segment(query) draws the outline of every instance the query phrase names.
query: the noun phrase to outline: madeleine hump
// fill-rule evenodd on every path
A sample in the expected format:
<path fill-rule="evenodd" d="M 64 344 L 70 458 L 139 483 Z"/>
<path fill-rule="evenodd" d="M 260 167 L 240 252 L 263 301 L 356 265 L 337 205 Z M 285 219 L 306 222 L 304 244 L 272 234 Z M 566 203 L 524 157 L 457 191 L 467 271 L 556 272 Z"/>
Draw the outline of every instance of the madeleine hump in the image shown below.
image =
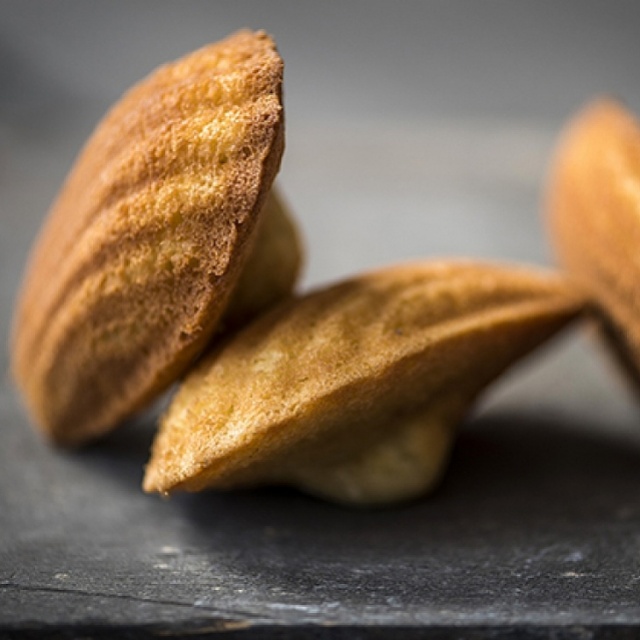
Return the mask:
<path fill-rule="evenodd" d="M 590 104 L 569 123 L 560 140 L 550 175 L 547 196 L 547 216 L 550 234 L 561 263 L 594 301 L 602 332 L 635 385 L 640 389 L 640 238 L 640 127 L 632 114 L 616 101 L 603 99 Z"/>
<path fill-rule="evenodd" d="M 76 161 L 33 248 L 15 311 L 11 344 L 13 372 L 33 419 L 55 443 L 75 446 L 106 432 L 154 398 L 181 375 L 221 326 L 257 312 L 262 305 L 289 294 L 298 270 L 299 248 L 293 244 L 284 251 L 278 243 L 261 241 L 272 236 L 271 227 L 287 228 L 291 243 L 296 241 L 290 222 L 275 196 L 268 197 L 283 151 L 282 61 L 272 40 L 263 32 L 242 31 L 158 69 L 124 95 L 99 124 Z M 261 301 L 233 291 L 239 280 L 250 290 L 261 292 Z M 231 299 L 239 301 L 236 309 L 228 310 Z M 267 255 L 273 245 L 278 247 L 277 255 Z"/>
<path fill-rule="evenodd" d="M 146 471 L 143 488 L 149 492 L 195 491 L 210 487 L 224 489 L 268 483 L 292 485 L 330 500 L 353 505 L 382 505 L 416 497 L 435 487 L 446 465 L 457 425 L 481 391 L 508 367 L 550 337 L 580 313 L 584 303 L 562 277 L 537 270 L 470 262 L 450 261 L 401 265 L 366 274 L 281 304 L 248 325 L 202 361 L 185 379 L 162 421 Z"/>

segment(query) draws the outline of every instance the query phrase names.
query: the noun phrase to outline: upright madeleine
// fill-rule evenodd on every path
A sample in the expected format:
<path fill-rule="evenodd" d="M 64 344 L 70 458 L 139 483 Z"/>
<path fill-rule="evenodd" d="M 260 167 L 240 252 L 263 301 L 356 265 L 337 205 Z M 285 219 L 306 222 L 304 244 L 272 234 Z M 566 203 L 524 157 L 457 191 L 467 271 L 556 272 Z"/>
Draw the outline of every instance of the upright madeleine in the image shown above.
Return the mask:
<path fill-rule="evenodd" d="M 382 504 L 413 497 L 434 486 L 442 472 L 457 424 L 482 389 L 515 361 L 556 332 L 580 311 L 582 302 L 560 278 L 531 270 L 477 263 L 427 262 L 392 267 L 348 280 L 277 307 L 244 329 L 208 357 L 186 378 L 163 419 L 146 472 L 144 487 L 147 491 L 199 490 L 208 487 L 226 488 L 263 483 L 291 484 L 336 501 L 354 504 Z"/>
<path fill-rule="evenodd" d="M 15 313 L 11 348 L 13 371 L 35 420 L 56 443 L 77 444 L 103 433 L 165 389 L 199 353 L 215 331 L 254 244 L 267 193 L 279 166 L 283 148 L 282 61 L 272 40 L 264 33 L 241 32 L 158 69 L 126 94 L 104 118 L 82 151 L 49 215 L 34 248 Z"/>
<path fill-rule="evenodd" d="M 640 384 L 640 227 L 640 127 L 632 115 L 621 105 L 611 100 L 601 100 L 589 105 L 570 122 L 560 140 L 550 175 L 547 197 L 547 214 L 550 233 L 561 262 L 596 303 L 604 332 L 636 384 Z"/>

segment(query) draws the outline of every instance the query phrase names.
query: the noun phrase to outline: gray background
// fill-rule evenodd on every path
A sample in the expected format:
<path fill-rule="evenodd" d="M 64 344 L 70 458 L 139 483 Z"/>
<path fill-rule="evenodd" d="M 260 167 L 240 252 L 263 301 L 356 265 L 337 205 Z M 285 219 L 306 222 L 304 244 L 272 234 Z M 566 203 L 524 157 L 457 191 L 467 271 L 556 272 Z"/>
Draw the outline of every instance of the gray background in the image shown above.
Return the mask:
<path fill-rule="evenodd" d="M 9 367 L 5 344 L 12 304 L 30 243 L 78 149 L 102 114 L 131 84 L 160 64 L 241 27 L 264 28 L 275 37 L 286 64 L 287 148 L 279 182 L 302 227 L 308 252 L 304 288 L 373 266 L 423 256 L 488 257 L 546 265 L 553 261 L 543 231 L 541 204 L 546 167 L 562 123 L 588 99 L 614 93 L 640 112 L 640 2 L 350 1 L 117 2 L 0 0 L 0 362 L 3 372 Z M 427 551 L 405 539 L 399 551 L 389 516 L 353 516 L 292 496 L 231 497 L 161 503 L 137 490 L 153 426 L 149 421 L 79 457 L 49 450 L 29 427 L 7 373 L 0 388 L 0 588 L 0 622 L 64 621 L 72 603 L 78 620 L 130 621 L 143 615 L 135 603 L 147 602 L 149 620 L 210 613 L 221 607 L 268 614 L 288 619 L 359 621 L 377 611 L 368 621 L 439 622 L 589 621 L 598 611 L 606 621 L 639 621 L 640 514 L 634 500 L 640 447 L 637 404 L 593 343 L 575 330 L 520 366 L 488 394 L 466 430 L 447 490 L 437 503 L 399 512 L 405 530 L 429 536 L 431 508 L 440 519 L 434 541 L 466 526 L 464 492 L 475 486 L 473 516 L 484 522 L 485 537 Z M 519 483 L 517 461 L 501 475 L 474 465 L 468 446 L 485 425 L 491 447 L 515 459 L 531 450 L 529 484 L 500 503 L 495 488 Z M 320 592 L 290 584 L 288 560 L 302 541 L 316 558 L 326 555 L 335 564 L 308 576 L 320 583 Z M 348 554 L 340 545 L 345 541 L 358 559 L 360 526 L 383 532 L 367 542 L 380 558 L 393 547 L 395 562 L 377 568 L 373 557 L 339 573 Z M 439 609 L 420 608 L 420 589 L 457 571 L 461 586 L 434 597 Z M 518 527 L 519 505 L 528 496 L 545 534 Z M 234 561 L 258 545 L 274 579 L 256 580 L 260 561 Z M 587 576 L 590 581 L 565 607 L 563 597 L 571 591 L 553 572 L 566 577 Z M 608 450 L 608 465 L 626 470 L 623 478 L 607 480 L 593 451 Z M 103 596 L 84 617 L 75 599 L 90 595 L 89 583 Z M 457 595 L 477 588 L 477 580 L 489 586 L 487 600 L 456 600 Z M 573 521 L 550 511 L 556 489 Z M 434 559 L 430 569 L 415 570 L 417 550 Z M 579 510 L 593 497 L 599 508 L 594 521 Z M 556 486 L 536 495 L 536 483 L 544 481 L 547 468 Z M 327 542 L 314 537 L 316 517 L 329 531 Z M 469 553 L 460 567 L 438 565 L 437 558 L 455 559 Z M 509 575 L 497 582 L 489 567 L 497 561 Z M 165 599 L 188 609 L 152 609 Z M 406 573 L 406 584 L 394 590 L 398 566 Z M 561 437 L 536 439 L 535 433 L 550 434 L 557 424 Z M 46 590 L 60 598 L 46 609 Z M 318 592 L 333 607 L 329 612 L 318 603 Z M 604 523 L 621 523 L 605 536 Z M 543 575 L 545 591 L 532 589 Z M 524 436 L 519 450 L 512 433 Z"/>
<path fill-rule="evenodd" d="M 279 182 L 301 225 L 308 253 L 302 286 L 309 287 L 367 268 L 405 259 L 430 256 L 492 257 L 520 262 L 546 264 L 553 262 L 541 215 L 545 173 L 557 135 L 567 118 L 592 98 L 612 93 L 640 112 L 640 5 L 636 2 L 571 2 L 451 1 L 411 2 L 349 1 L 115 2 L 0 0 L 0 328 L 6 336 L 13 300 L 30 243 L 77 152 L 103 113 L 129 86 L 161 63 L 243 27 L 267 29 L 276 39 L 286 64 L 287 147 Z M 628 414 L 628 397 L 588 346 L 582 370 L 591 368 L 599 383 L 585 395 L 568 384 L 546 390 L 539 399 L 528 381 L 523 399 L 565 405 L 567 394 L 579 396 L 578 411 Z"/>
<path fill-rule="evenodd" d="M 274 35 L 286 62 L 287 150 L 280 180 L 306 232 L 309 249 L 307 282 L 326 280 L 363 267 L 409 257 L 435 254 L 496 255 L 523 261 L 543 261 L 549 257 L 540 236 L 538 205 L 542 178 L 553 141 L 564 120 L 587 100 L 605 93 L 617 94 L 635 108 L 640 108 L 640 10 L 635 2 L 358 1 L 110 2 L 1 0 L 0 5 L 0 182 L 3 229 L 1 240 L 3 291 L 15 289 L 16 267 L 78 149 L 100 116 L 129 86 L 159 64 L 241 27 L 264 28 Z M 498 223 L 489 229 L 486 218 Z"/>

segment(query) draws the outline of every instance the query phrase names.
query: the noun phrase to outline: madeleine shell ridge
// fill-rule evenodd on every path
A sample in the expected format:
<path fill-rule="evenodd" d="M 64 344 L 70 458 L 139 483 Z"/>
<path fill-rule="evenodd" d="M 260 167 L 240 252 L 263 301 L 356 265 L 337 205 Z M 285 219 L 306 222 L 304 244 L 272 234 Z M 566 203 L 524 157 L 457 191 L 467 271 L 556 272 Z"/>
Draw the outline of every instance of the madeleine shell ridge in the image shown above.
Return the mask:
<path fill-rule="evenodd" d="M 485 386 L 521 357 L 555 333 L 582 310 L 583 301 L 562 278 L 535 270 L 466 262 L 426 262 L 393 267 L 360 276 L 281 305 L 248 326 L 206 359 L 186 378 L 163 419 L 145 475 L 145 491 L 199 490 L 207 487 L 226 488 L 263 483 L 292 484 L 322 494 L 323 486 L 313 485 L 323 469 L 344 466 L 415 421 L 453 429 Z M 339 500 L 340 494 L 329 487 L 325 494 Z M 442 457 L 449 449 L 445 432 Z M 401 499 L 402 491 L 394 491 L 391 500 Z"/>
<path fill-rule="evenodd" d="M 560 138 L 550 173 L 547 190 L 546 212 L 550 236 L 561 263 L 593 301 L 602 333 L 634 383 L 640 390 L 640 297 L 638 290 L 640 267 L 637 257 L 640 251 L 640 126 L 632 114 L 622 105 L 611 99 L 601 99 L 588 105 L 570 121 Z"/>
<path fill-rule="evenodd" d="M 147 404 L 179 376 L 210 339 L 226 307 L 250 251 L 265 199 L 279 166 L 283 149 L 282 62 L 271 39 L 265 33 L 243 31 L 161 67 L 124 95 L 100 123 L 76 161 L 44 225 L 32 251 L 14 317 L 11 347 L 13 372 L 35 422 L 57 444 L 76 445 L 108 431 L 128 415 Z"/>
<path fill-rule="evenodd" d="M 235 330 L 279 301 L 291 296 L 303 268 L 305 257 L 302 235 L 288 204 L 275 185 L 267 196 L 258 229 L 255 235 L 254 245 L 242 270 L 222 319 L 221 328 L 225 330 Z"/>

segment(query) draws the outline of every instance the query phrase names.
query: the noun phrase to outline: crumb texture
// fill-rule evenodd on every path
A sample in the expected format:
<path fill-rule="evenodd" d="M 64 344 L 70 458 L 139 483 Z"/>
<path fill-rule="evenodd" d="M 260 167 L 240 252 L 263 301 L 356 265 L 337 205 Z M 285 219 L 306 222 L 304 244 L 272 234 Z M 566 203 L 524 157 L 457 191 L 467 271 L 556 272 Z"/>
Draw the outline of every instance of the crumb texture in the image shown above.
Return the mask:
<path fill-rule="evenodd" d="M 292 465 L 281 478 L 282 482 L 294 485 L 306 492 L 328 500 L 350 506 L 369 507 L 382 506 L 416 498 L 430 492 L 437 487 L 446 467 L 455 438 L 456 426 L 452 416 L 446 412 L 451 402 L 431 403 L 431 405 L 408 417 L 399 417 L 381 438 L 343 461 L 323 464 L 322 458 L 314 464 L 313 460 L 307 459 L 304 464 Z"/>
<path fill-rule="evenodd" d="M 274 481 L 298 485 L 346 502 L 379 502 L 409 496 L 430 485 L 441 472 L 440 460 L 446 458 L 450 433 L 481 390 L 507 367 L 558 330 L 581 311 L 582 301 L 562 278 L 534 270 L 467 262 L 424 262 L 388 268 L 348 280 L 277 307 L 239 333 L 219 351 L 210 355 L 188 376 L 162 421 L 143 484 L 147 491 L 197 490 L 209 486 L 222 488 Z M 383 474 L 398 476 L 400 489 L 374 487 L 380 468 Z M 421 477 L 401 479 L 400 467 L 422 468 Z M 406 442 L 415 444 L 418 462 L 406 459 Z M 334 469 L 320 481 L 321 470 Z M 437 453 L 422 443 L 434 442 Z"/>
<path fill-rule="evenodd" d="M 237 328 L 277 302 L 291 295 L 299 276 L 304 260 L 304 254 L 300 233 L 294 220 L 277 189 L 273 188 L 268 194 L 253 247 L 232 294 L 231 299 L 223 317 L 224 328 Z"/>
<path fill-rule="evenodd" d="M 281 92 L 283 64 L 272 41 L 265 33 L 244 31 L 162 67 L 134 87 L 107 114 L 81 152 L 52 209 L 33 250 L 15 313 L 12 346 L 13 371 L 35 420 L 55 442 L 75 445 L 106 431 L 165 389 L 194 358 L 214 332 L 252 247 L 264 201 L 279 166 L 283 145 L 283 120 Z"/>

